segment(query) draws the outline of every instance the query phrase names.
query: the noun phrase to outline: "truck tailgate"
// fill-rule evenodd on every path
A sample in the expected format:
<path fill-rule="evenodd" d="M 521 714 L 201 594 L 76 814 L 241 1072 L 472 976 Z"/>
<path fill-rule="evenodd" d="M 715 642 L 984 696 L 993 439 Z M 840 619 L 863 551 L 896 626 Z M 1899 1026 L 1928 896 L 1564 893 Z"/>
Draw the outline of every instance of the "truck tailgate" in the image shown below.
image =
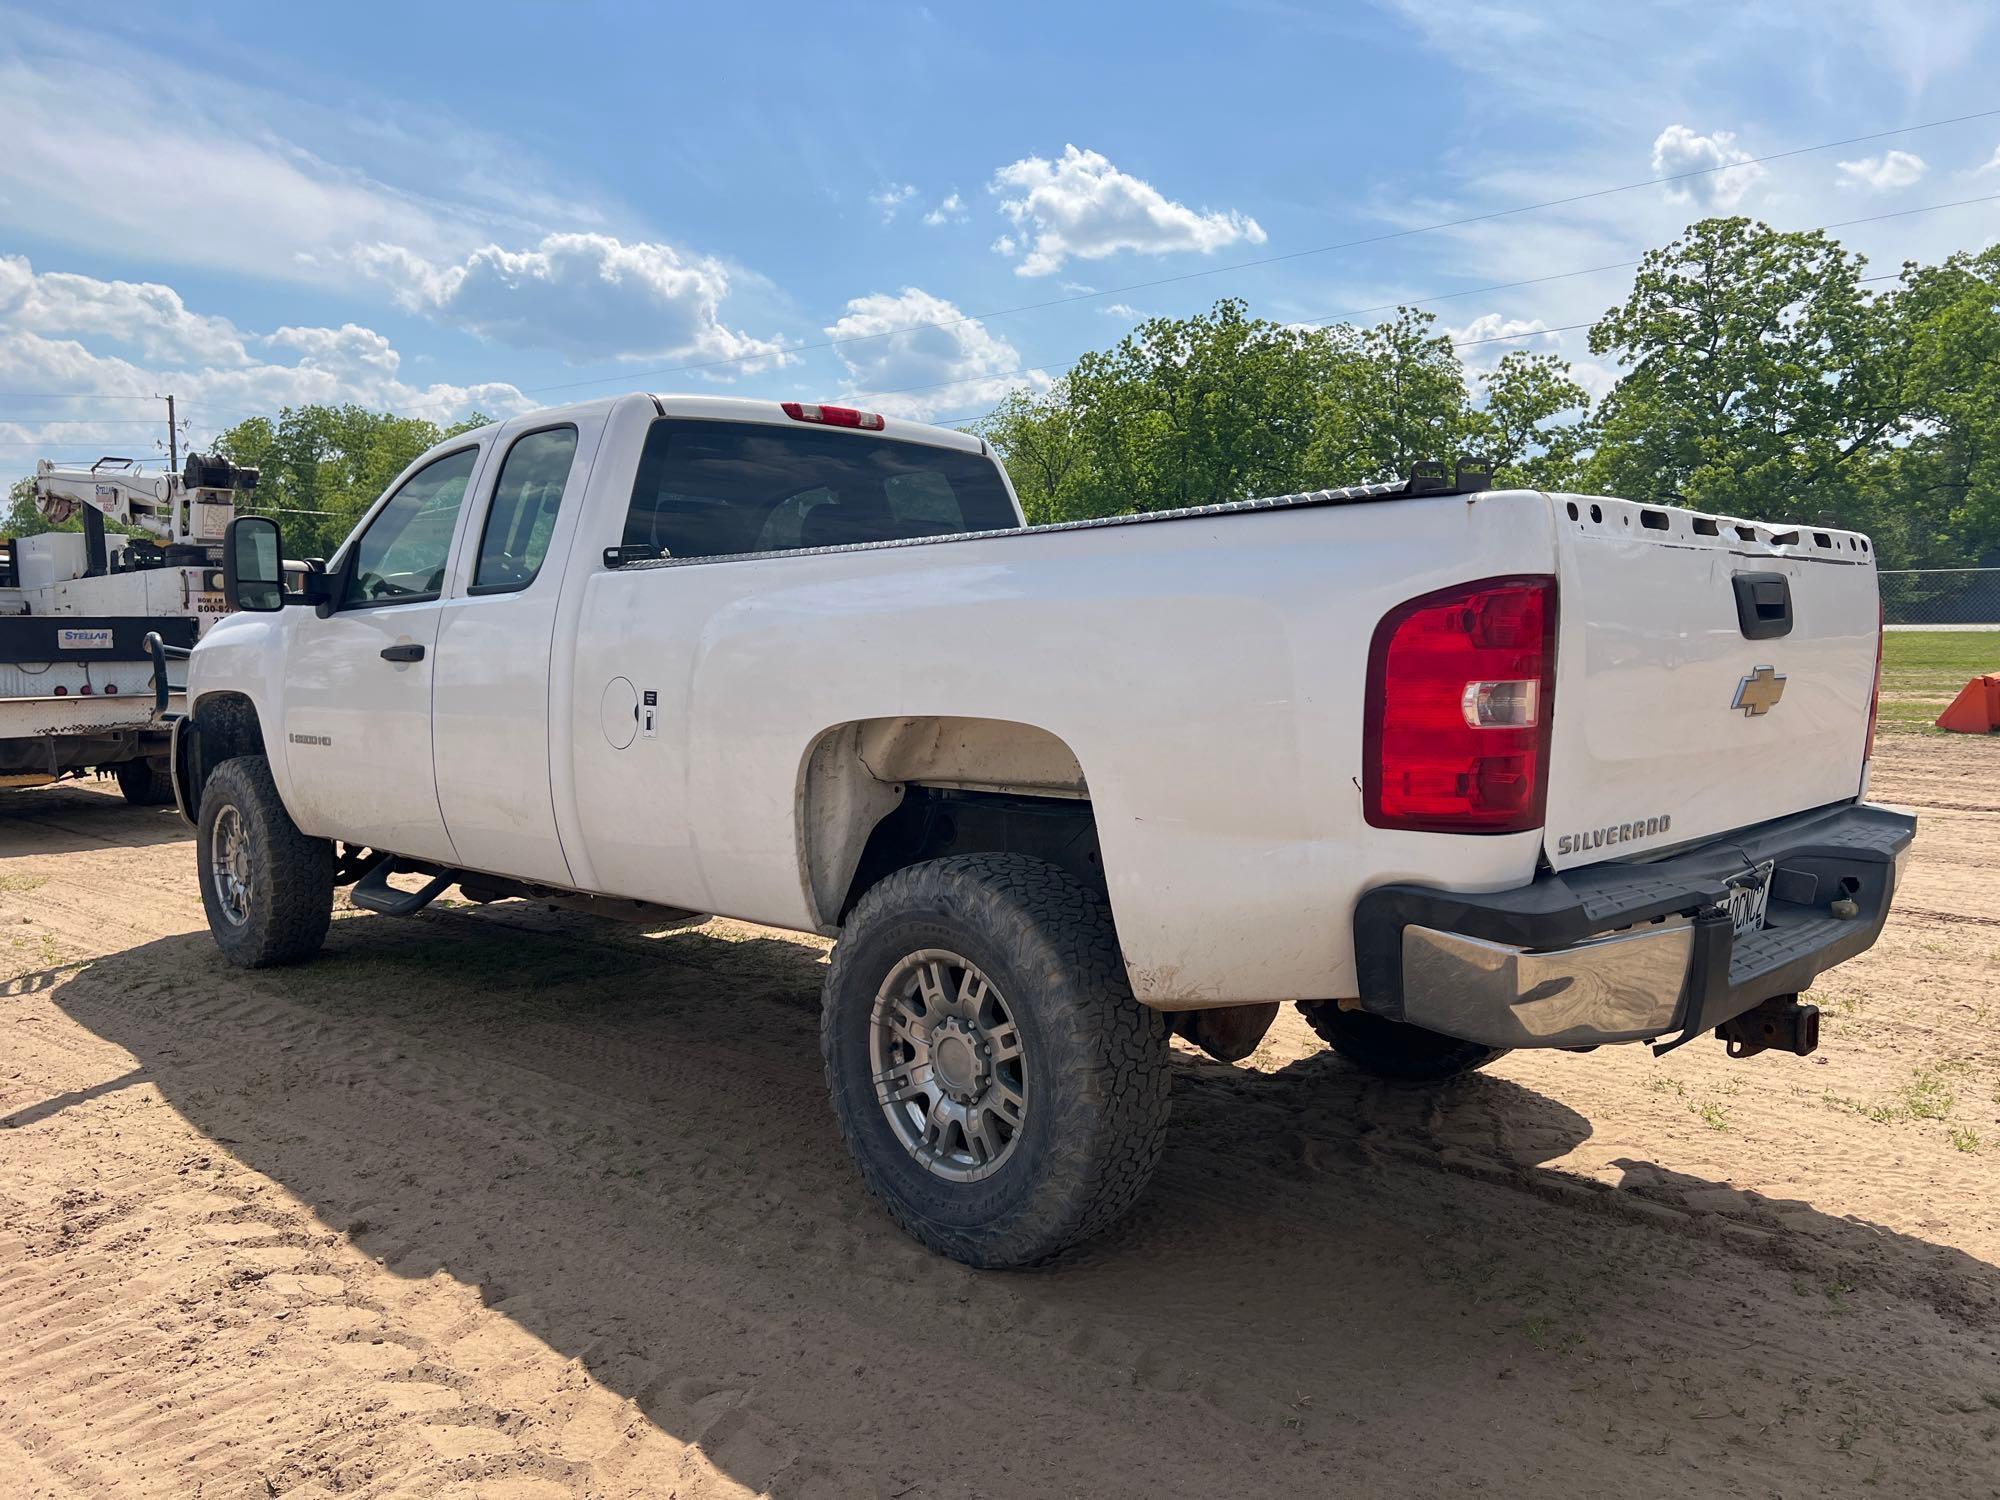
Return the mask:
<path fill-rule="evenodd" d="M 1751 523 L 1599 497 L 1555 495 L 1560 615 L 1545 840 L 1546 857 L 1558 869 L 1657 851 L 1856 796 L 1861 787 L 1878 646 L 1878 596 L 1873 549 L 1856 533 Z"/>

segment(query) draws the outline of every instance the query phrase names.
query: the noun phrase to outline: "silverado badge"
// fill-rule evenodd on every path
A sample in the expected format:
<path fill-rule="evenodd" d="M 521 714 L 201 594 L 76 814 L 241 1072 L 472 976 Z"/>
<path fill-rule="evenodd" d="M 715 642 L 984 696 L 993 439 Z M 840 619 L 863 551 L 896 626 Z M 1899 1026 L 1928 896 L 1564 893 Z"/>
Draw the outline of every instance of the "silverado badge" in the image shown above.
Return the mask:
<path fill-rule="evenodd" d="M 1787 679 L 1770 666 L 1759 666 L 1741 679 L 1731 705 L 1732 709 L 1741 709 L 1746 717 L 1764 715 L 1781 700 Z"/>

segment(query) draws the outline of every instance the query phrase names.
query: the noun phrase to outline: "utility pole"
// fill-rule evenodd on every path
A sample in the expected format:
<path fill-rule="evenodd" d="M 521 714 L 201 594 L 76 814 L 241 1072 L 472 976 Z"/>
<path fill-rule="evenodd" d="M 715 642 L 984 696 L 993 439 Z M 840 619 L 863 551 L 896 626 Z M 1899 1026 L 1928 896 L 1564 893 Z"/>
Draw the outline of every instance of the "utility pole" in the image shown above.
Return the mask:
<path fill-rule="evenodd" d="M 168 409 L 170 472 L 177 472 L 179 468 L 177 449 L 177 430 L 175 418 L 175 397 L 171 393 L 164 397 Z"/>

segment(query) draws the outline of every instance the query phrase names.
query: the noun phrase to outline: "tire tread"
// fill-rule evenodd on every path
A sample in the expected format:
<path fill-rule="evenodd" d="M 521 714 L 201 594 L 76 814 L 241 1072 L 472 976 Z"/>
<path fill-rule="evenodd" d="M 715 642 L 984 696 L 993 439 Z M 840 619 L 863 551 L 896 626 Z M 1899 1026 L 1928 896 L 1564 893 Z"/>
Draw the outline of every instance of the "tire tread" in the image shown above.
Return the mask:
<path fill-rule="evenodd" d="M 243 967 L 258 968 L 297 962 L 315 954 L 323 944 L 330 925 L 333 893 L 333 846 L 329 841 L 310 837 L 299 830 L 282 803 L 265 755 L 232 757 L 218 765 L 204 786 L 197 841 L 198 878 L 212 933 L 229 961 Z M 258 860 L 260 879 L 253 888 L 251 919 L 241 928 L 231 926 L 220 914 L 206 864 L 213 807 L 232 802 L 245 819 L 247 835 L 262 849 Z"/>
<path fill-rule="evenodd" d="M 989 853 L 952 856 L 906 868 L 879 881 L 858 902 L 829 968 L 822 1019 L 822 1056 L 842 1135 L 869 1189 L 905 1231 L 944 1254 L 977 1266 L 1022 1266 L 1048 1259 L 1102 1231 L 1129 1211 L 1152 1176 L 1165 1144 L 1171 1077 L 1165 1018 L 1133 998 L 1108 908 L 1088 887 L 1052 864 L 1022 855 Z M 850 980 L 852 937 L 906 912 L 954 909 L 986 930 L 1009 935 L 1048 968 L 1046 992 L 1090 997 L 1059 1008 L 1070 1059 L 1103 1059 L 1101 1068 L 1073 1062 L 1051 1104 L 1057 1111 L 1044 1193 L 1049 1212 L 1033 1222 L 977 1234 L 942 1226 L 911 1212 L 885 1179 L 852 1116 L 836 1065 L 836 997 Z M 866 1110 L 878 1108 L 871 1096 L 859 1102 Z"/>

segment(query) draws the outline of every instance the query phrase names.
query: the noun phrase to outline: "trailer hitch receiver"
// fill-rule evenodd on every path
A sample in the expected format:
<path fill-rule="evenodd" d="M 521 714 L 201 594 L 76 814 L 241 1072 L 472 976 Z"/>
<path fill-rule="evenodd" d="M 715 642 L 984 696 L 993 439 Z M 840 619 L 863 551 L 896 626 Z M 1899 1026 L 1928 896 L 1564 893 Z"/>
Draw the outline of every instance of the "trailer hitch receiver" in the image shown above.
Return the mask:
<path fill-rule="evenodd" d="M 1805 1056 L 1815 1051 L 1819 1043 L 1820 1012 L 1817 1006 L 1800 1002 L 1796 994 L 1774 996 L 1716 1028 L 1716 1036 L 1724 1041 L 1728 1058 L 1735 1059 L 1749 1058 L 1771 1048 Z"/>

